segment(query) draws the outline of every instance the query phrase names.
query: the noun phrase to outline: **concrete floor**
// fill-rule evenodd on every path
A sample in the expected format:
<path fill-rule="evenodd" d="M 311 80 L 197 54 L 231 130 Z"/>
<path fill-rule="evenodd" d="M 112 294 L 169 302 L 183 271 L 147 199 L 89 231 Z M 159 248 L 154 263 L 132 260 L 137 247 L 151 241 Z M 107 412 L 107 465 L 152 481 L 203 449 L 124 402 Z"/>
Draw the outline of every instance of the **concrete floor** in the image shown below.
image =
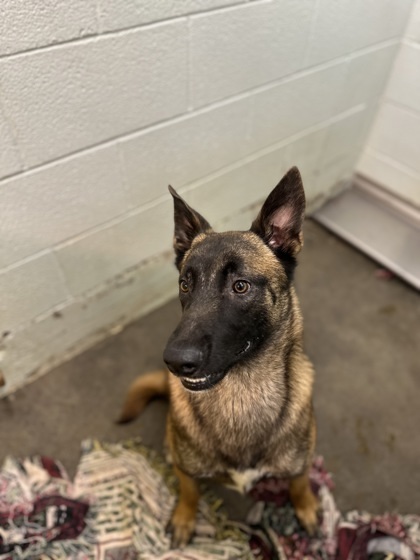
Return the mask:
<path fill-rule="evenodd" d="M 315 409 L 318 421 L 318 452 L 323 454 L 336 482 L 336 497 L 340 509 L 363 508 L 374 512 L 397 510 L 402 513 L 420 513 L 420 302 L 418 293 L 398 280 L 385 281 L 375 278 L 376 264 L 310 220 L 306 224 L 305 246 L 297 273 L 297 284 L 305 320 L 306 348 L 316 367 Z M 162 365 L 161 356 L 165 341 L 177 322 L 179 315 L 178 302 L 172 302 L 131 325 L 118 335 L 105 341 L 48 374 L 0 403 L 0 461 L 8 454 L 19 456 L 40 453 L 59 458 L 72 474 L 78 462 L 80 440 L 90 437 L 114 441 L 140 434 L 146 444 L 160 448 L 163 437 L 166 404 L 154 401 L 139 420 L 127 426 L 115 426 L 112 421 L 118 414 L 127 386 L 138 373 Z M 243 508 L 243 501 L 229 494 L 230 509 L 236 516 Z"/>

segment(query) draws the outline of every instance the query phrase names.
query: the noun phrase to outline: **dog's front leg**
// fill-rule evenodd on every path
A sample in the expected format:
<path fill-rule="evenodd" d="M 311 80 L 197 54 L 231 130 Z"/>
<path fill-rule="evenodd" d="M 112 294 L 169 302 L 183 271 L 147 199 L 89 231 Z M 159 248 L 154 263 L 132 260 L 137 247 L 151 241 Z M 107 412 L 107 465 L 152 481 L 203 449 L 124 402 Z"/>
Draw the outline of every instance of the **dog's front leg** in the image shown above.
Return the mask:
<path fill-rule="evenodd" d="M 179 480 L 180 488 L 180 493 L 178 502 L 175 508 L 168 526 L 168 530 L 172 533 L 172 537 L 171 544 L 173 548 L 181 548 L 188 544 L 192 537 L 195 529 L 197 509 L 199 498 L 199 491 L 197 482 L 174 465 L 174 470 L 176 475 Z"/>
<path fill-rule="evenodd" d="M 317 514 L 319 507 L 319 503 L 310 486 L 308 473 L 307 472 L 290 480 L 289 490 L 290 498 L 295 510 L 296 515 L 302 525 L 307 531 L 311 535 L 315 534 L 318 525 L 317 518 Z"/>

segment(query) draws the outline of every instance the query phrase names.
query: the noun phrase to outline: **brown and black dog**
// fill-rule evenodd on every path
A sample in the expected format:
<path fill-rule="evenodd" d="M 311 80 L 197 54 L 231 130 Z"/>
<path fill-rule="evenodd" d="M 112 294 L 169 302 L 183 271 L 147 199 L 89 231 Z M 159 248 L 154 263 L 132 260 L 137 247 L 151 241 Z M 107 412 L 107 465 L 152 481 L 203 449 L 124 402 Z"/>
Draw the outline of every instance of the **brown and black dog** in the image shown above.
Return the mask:
<path fill-rule="evenodd" d="M 165 371 L 150 372 L 138 378 L 130 388 L 120 421 L 128 421 L 135 417 L 152 397 L 169 395 L 170 403 L 167 424 L 167 442 L 180 486 L 180 495 L 170 523 L 174 547 L 185 545 L 193 535 L 199 493 L 196 479 L 212 477 L 231 482 L 244 491 L 255 480 L 269 474 L 290 479 L 290 494 L 297 516 L 304 527 L 312 534 L 316 527 L 318 503 L 310 488 L 307 474 L 315 445 L 316 431 L 312 405 L 313 368 L 302 347 L 302 319 L 293 283 L 296 256 L 303 244 L 302 228 L 305 206 L 305 197 L 299 170 L 294 166 L 282 179 L 268 197 L 249 231 L 216 233 L 202 216 L 194 210 L 170 187 L 174 199 L 175 219 L 174 246 L 179 277 L 179 295 L 183 312 L 182 319 L 168 341 L 163 357 L 172 376 Z"/>

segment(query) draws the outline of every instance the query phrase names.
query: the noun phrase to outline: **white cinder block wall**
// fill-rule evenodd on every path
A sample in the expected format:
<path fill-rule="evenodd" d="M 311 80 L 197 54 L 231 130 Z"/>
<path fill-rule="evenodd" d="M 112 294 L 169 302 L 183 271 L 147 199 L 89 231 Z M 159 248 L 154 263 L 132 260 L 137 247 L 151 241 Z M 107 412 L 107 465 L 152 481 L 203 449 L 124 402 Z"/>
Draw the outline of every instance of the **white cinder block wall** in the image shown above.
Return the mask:
<path fill-rule="evenodd" d="M 176 285 L 171 253 L 172 207 L 166 184 L 173 184 L 215 224 L 225 228 L 248 227 L 256 203 L 260 202 L 292 163 L 301 166 L 309 202 L 324 195 L 352 173 L 408 17 L 412 0 L 141 0 L 3 0 L 0 12 L 0 367 L 6 379 L 3 395 L 111 331 L 176 294 Z"/>
<path fill-rule="evenodd" d="M 359 172 L 420 208 L 420 0 L 415 0 L 404 38 L 398 54 L 376 118 L 358 166 Z"/>

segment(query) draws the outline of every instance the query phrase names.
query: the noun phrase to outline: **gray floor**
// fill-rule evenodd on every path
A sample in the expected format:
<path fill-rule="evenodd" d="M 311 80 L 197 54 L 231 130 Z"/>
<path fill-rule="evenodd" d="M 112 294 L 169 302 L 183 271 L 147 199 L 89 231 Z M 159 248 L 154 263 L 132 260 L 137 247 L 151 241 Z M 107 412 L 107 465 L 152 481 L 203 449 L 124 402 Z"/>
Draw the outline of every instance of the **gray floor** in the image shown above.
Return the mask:
<path fill-rule="evenodd" d="M 315 405 L 318 422 L 318 452 L 325 456 L 328 468 L 335 474 L 337 504 L 343 509 L 362 508 L 375 512 L 390 510 L 420 514 L 420 302 L 418 293 L 397 279 L 389 281 L 377 279 L 374 274 L 377 265 L 309 220 L 306 225 L 305 245 L 297 275 L 297 285 L 305 318 L 306 348 L 317 369 Z M 118 335 L 101 343 L 0 403 L 1 446 L 0 461 L 8 454 L 22 456 L 34 453 L 47 454 L 60 459 L 72 473 L 78 461 L 80 440 L 90 437 L 114 441 L 140 434 L 146 443 L 159 448 L 162 442 L 165 406 L 164 402 L 154 402 L 138 422 L 122 427 L 113 424 L 128 384 L 138 373 L 161 365 L 161 354 L 165 341 L 179 318 L 178 302 L 172 302 L 131 325 Z M 240 510 L 244 503 L 230 494 L 230 503 Z"/>

